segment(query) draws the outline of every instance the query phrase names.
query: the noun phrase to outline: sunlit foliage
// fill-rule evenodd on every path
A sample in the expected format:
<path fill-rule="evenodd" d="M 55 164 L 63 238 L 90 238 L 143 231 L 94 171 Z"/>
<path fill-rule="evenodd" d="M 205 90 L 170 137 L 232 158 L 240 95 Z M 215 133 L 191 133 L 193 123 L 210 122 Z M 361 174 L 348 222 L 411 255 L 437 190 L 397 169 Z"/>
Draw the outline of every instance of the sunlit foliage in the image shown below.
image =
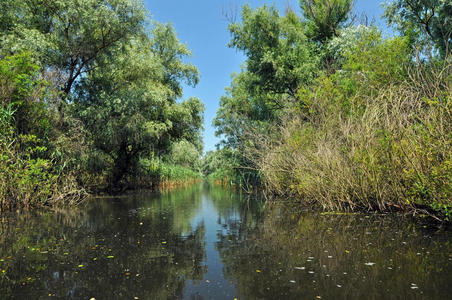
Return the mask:
<path fill-rule="evenodd" d="M 215 121 L 218 136 L 222 137 L 221 149 L 215 157 L 222 157 L 221 152 L 234 153 L 235 159 L 222 161 L 238 179 L 251 172 L 273 193 L 298 198 L 326 209 L 367 209 L 388 210 L 393 209 L 420 210 L 442 220 L 450 218 L 452 185 L 450 164 L 452 149 L 450 133 L 452 124 L 450 112 L 451 101 L 450 20 L 450 4 L 446 1 L 395 1 L 387 6 L 386 15 L 390 24 L 397 26 L 402 35 L 385 39 L 377 26 L 353 25 L 350 15 L 352 1 L 323 0 L 319 1 L 300 1 L 302 16 L 289 9 L 283 17 L 275 9 L 264 6 L 254 10 L 247 6 L 243 7 L 241 22 L 229 25 L 232 37 L 230 46 L 242 51 L 246 57 L 242 71 L 233 75 L 231 86 L 226 88 L 226 95 L 222 97 Z M 206 170 L 211 173 L 208 159 Z"/>
<path fill-rule="evenodd" d="M 38 182 L 49 182 L 51 186 L 35 204 L 47 203 L 50 198 L 64 199 L 54 188 L 63 182 L 71 182 L 62 191 L 79 194 L 86 189 L 97 190 L 107 188 L 117 190 L 136 185 L 136 177 L 149 186 L 155 185 L 152 180 L 160 182 L 159 173 L 144 180 L 143 174 L 152 173 L 150 169 L 143 173 L 141 161 L 157 160 L 173 164 L 171 153 L 177 144 L 186 142 L 186 148 L 195 149 L 188 164 L 180 155 L 175 161 L 187 168 L 185 174 L 197 174 L 197 166 L 194 161 L 199 160 L 202 150 L 201 134 L 204 106 L 200 99 L 194 98 L 183 101 L 183 84 L 196 85 L 200 79 L 196 66 L 185 62 L 190 53 L 189 49 L 179 41 L 172 26 L 150 21 L 141 0 L 68 1 L 20 0 L 0 2 L 0 96 L 1 122 L 0 140 L 9 142 L 1 144 L 5 166 L 12 166 L 10 159 L 22 160 L 23 168 L 34 168 L 37 177 L 22 176 L 24 184 L 13 184 L 8 170 L 2 169 L 0 176 L 5 187 L 2 191 L 2 200 L 6 206 L 21 206 L 20 195 L 31 193 Z M 7 205 L 8 200 L 15 204 Z"/>

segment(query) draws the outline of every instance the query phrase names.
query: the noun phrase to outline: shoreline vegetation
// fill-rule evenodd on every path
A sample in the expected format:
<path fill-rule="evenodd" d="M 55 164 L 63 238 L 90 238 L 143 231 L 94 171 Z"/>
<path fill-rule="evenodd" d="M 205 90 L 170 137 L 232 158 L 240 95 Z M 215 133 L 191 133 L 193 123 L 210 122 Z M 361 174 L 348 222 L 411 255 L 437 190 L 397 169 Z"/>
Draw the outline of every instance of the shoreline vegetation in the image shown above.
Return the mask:
<path fill-rule="evenodd" d="M 230 18 L 230 47 L 242 52 L 246 58 L 240 73 L 233 74 L 231 85 L 227 87 L 214 122 L 216 133 L 222 140 L 216 151 L 209 151 L 203 156 L 202 138 L 204 105 L 199 98 L 183 99 L 183 85 L 196 86 L 199 80 L 198 69 L 185 61 L 191 54 L 187 46 L 179 41 L 172 26 L 151 20 L 141 0 L 121 0 L 49 1 L 18 0 L 0 2 L 0 209 L 48 207 L 79 203 L 90 193 L 120 193 L 127 189 L 142 188 L 167 189 L 204 180 L 223 185 L 233 185 L 248 191 L 264 188 L 267 193 L 319 208 L 325 211 L 402 211 L 428 215 L 440 221 L 451 221 L 452 213 L 452 4 L 447 1 L 394 0 L 386 4 L 384 17 L 395 33 L 389 38 L 374 24 L 353 16 L 353 0 L 299 0 L 300 8 L 287 8 L 283 15 L 273 6 L 264 6 L 254 9 L 244 4 L 240 19 Z"/>
<path fill-rule="evenodd" d="M 201 175 L 199 169 L 202 146 L 202 130 L 204 105 L 199 98 L 183 99 L 183 83 L 194 87 L 199 81 L 198 68 L 185 62 L 191 51 L 179 41 L 172 26 L 151 20 L 142 0 L 120 0 L 48 1 L 19 0 L 0 2 L 0 210 L 23 208 L 52 207 L 80 202 L 90 193 L 102 192 L 116 193 L 135 187 L 166 188 L 199 179 Z"/>
<path fill-rule="evenodd" d="M 274 196 L 299 201 L 326 211 L 399 211 L 427 215 L 439 221 L 450 221 L 452 217 L 452 19 L 452 4 L 446 1 L 418 1 L 396 0 L 386 5 L 385 18 L 396 33 L 391 37 L 385 37 L 379 28 L 365 20 L 361 21 L 352 15 L 353 0 L 325 0 L 317 1 L 301 0 L 301 15 L 289 8 L 283 16 L 272 6 L 264 6 L 254 9 L 246 5 L 242 9 L 240 21 L 230 23 L 229 28 L 232 37 L 229 46 L 243 53 L 246 58 L 240 73 L 233 75 L 231 86 L 227 88 L 214 121 L 218 136 L 223 138 L 220 149 L 206 154 L 203 163 L 203 171 L 214 183 L 224 177 L 229 182 L 248 190 L 257 185 L 261 185 Z"/>

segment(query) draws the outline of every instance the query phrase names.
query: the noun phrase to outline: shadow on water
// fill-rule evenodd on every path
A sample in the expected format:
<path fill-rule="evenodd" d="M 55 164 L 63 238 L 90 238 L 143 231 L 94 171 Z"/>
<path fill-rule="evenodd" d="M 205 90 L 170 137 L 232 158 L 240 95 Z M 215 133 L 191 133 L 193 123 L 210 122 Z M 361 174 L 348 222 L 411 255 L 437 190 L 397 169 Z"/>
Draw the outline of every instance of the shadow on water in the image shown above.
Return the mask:
<path fill-rule="evenodd" d="M 406 218 L 375 215 L 326 215 L 300 210 L 287 203 L 265 203 L 257 197 L 246 197 L 224 188 L 195 186 L 191 188 L 158 194 L 144 191 L 123 197 L 90 201 L 85 206 L 57 213 L 35 212 L 28 214 L 11 214 L 2 216 L 0 226 L 0 299 L 46 299 L 50 296 L 62 299 L 161 299 L 377 299 L 447 299 L 452 291 L 452 233 L 448 231 L 438 233 Z"/>

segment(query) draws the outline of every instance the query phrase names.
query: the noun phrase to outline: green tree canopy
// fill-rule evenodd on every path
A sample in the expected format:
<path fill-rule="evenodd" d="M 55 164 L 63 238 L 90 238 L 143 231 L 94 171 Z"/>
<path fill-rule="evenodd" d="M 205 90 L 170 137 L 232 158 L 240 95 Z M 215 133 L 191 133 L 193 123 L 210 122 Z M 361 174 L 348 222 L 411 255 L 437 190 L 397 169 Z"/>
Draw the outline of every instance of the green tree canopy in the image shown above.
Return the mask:
<path fill-rule="evenodd" d="M 110 51 L 114 55 L 103 55 L 99 57 L 95 66 L 77 85 L 75 97 L 78 114 L 91 133 L 95 147 L 105 155 L 112 164 L 113 174 L 112 183 L 118 183 L 126 174 L 135 174 L 139 158 L 167 155 L 170 151 L 172 143 L 182 140 L 188 141 L 202 152 L 202 143 L 200 131 L 202 127 L 204 106 L 200 100 L 195 98 L 180 102 L 175 102 L 182 93 L 181 81 L 194 84 L 198 81 L 198 71 L 194 66 L 183 63 L 184 57 L 190 53 L 186 46 L 180 43 L 176 36 L 173 28 L 169 25 L 155 23 L 149 37 L 138 37 L 127 44 L 119 45 Z"/>
<path fill-rule="evenodd" d="M 72 1 L 56 0 L 16 0 L 12 1 L 7 0 L 1 2 L 0 27 L 2 34 L 0 41 L 0 47 L 5 51 L 14 53 L 29 50 L 33 52 L 36 59 L 40 60 L 44 65 L 57 67 L 64 72 L 66 79 L 61 89 L 67 94 L 71 91 L 74 84 L 81 76 L 93 68 L 101 54 L 111 54 L 114 48 L 135 36 L 144 34 L 146 11 L 142 2 L 138 0 L 76 0 Z"/>
<path fill-rule="evenodd" d="M 313 54 L 314 50 L 309 43 L 304 33 L 304 25 L 294 12 L 290 12 L 284 17 L 280 17 L 279 13 L 276 8 L 264 6 L 254 10 L 246 4 L 242 10 L 242 23 L 233 23 L 228 26 L 232 36 L 229 46 L 243 51 L 247 58 L 245 66 L 250 75 L 249 80 L 249 90 L 255 94 L 269 93 L 274 94 L 288 94 L 293 97 L 300 85 L 308 83 L 313 77 L 317 69 L 318 62 Z"/>
<path fill-rule="evenodd" d="M 9 65 L 33 66 L 32 79 L 22 76 L 23 81 L 13 86 L 23 91 L 11 93 L 17 98 L 0 99 L 7 104 L 1 119 L 10 118 L 11 112 L 16 112 L 13 116 L 19 127 L 41 128 L 45 125 L 52 129 L 53 137 L 46 137 L 47 144 L 53 144 L 49 153 L 56 165 L 63 161 L 61 157 L 70 157 L 71 164 L 63 162 L 61 168 L 77 169 L 80 183 L 90 176 L 112 186 L 132 180 L 137 173 L 139 161 L 169 160 L 173 144 L 185 141 L 198 152 L 202 153 L 202 138 L 201 134 L 204 106 L 200 99 L 194 97 L 182 102 L 183 84 L 196 85 L 199 80 L 199 72 L 195 66 L 185 61 L 191 53 L 187 46 L 179 41 L 172 25 L 150 21 L 142 0 L 76 0 L 72 1 L 54 0 L 6 0 L 0 2 L 0 58 L 6 57 L 2 64 L 6 81 L 16 77 Z M 27 52 L 29 64 L 22 63 L 22 54 Z M 29 101 L 28 90 L 37 101 Z M 34 82 L 41 82 L 38 89 L 31 86 Z M 15 70 L 23 74 L 29 74 L 22 70 Z M 27 118 L 35 120 L 26 123 Z M 44 134 L 37 133 L 40 139 Z"/>
<path fill-rule="evenodd" d="M 303 14 L 306 20 L 307 30 L 307 35 L 315 41 L 322 43 L 325 43 L 332 38 L 339 36 L 339 31 L 348 19 L 353 6 L 353 0 L 300 0 L 300 7 L 302 8 Z"/>
<path fill-rule="evenodd" d="M 444 57 L 451 52 L 452 36 L 452 2 L 447 0 L 396 0 L 386 5 L 385 17 L 387 18 L 390 25 L 394 25 L 402 34 L 408 36 L 415 47 L 423 51 L 427 45 L 433 45 L 440 53 Z"/>

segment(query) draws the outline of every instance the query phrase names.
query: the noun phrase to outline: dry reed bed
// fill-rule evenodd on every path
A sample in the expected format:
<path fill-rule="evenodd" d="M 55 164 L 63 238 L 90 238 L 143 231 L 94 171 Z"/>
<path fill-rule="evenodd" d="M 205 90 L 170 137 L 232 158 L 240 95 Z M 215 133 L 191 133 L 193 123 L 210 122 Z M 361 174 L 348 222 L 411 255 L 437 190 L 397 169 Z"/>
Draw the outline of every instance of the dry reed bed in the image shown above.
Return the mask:
<path fill-rule="evenodd" d="M 375 88 L 361 96 L 359 92 L 350 102 L 350 110 L 346 113 L 337 103 L 314 93 L 309 113 L 290 114 L 276 130 L 279 135 L 278 139 L 261 136 L 254 138 L 257 147 L 248 153 L 264 176 L 268 188 L 277 194 L 293 196 L 318 205 L 327 210 L 387 210 L 395 208 L 409 210 L 446 210 L 452 206 L 452 185 L 451 181 L 452 163 L 452 120 L 451 113 L 452 91 L 452 68 L 450 62 L 433 71 L 421 66 L 410 69 L 404 82 L 392 85 Z"/>

